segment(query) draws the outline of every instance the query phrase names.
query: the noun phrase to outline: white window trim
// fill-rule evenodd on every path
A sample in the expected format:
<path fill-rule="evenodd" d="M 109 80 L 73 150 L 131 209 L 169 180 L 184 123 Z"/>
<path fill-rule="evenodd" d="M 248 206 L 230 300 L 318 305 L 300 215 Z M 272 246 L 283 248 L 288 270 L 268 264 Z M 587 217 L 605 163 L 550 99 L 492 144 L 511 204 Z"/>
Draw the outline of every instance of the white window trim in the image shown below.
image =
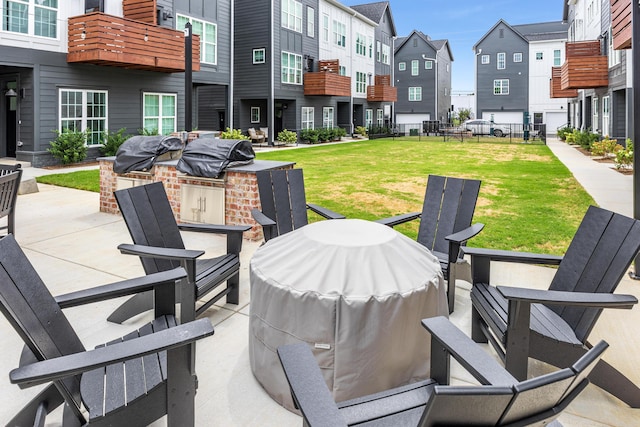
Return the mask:
<path fill-rule="evenodd" d="M 369 128 L 373 125 L 373 109 L 369 108 L 365 110 L 365 125 L 368 129 Z"/>
<path fill-rule="evenodd" d="M 414 76 L 418 76 L 419 74 L 419 60 L 412 60 L 411 63 L 411 75 Z"/>
<path fill-rule="evenodd" d="M 330 129 L 334 127 L 334 107 L 323 107 L 323 128 L 328 128 Z"/>
<path fill-rule="evenodd" d="M 61 8 L 60 3 L 64 0 L 59 0 L 57 8 L 38 4 L 36 0 L 19 1 L 13 0 L 10 2 L 22 5 L 27 7 L 26 19 L 27 21 L 27 33 L 5 29 L 5 23 L 7 22 L 8 12 L 6 7 L 7 3 L 3 0 L 0 6 L 1 16 L 3 23 L 0 29 L 0 33 L 8 33 L 40 38 L 47 40 L 59 40 L 60 25 L 61 17 L 60 19 Z M 35 10 L 38 9 L 54 11 L 56 15 L 54 26 L 55 26 L 55 35 L 51 37 L 44 35 L 39 35 L 35 34 Z"/>
<path fill-rule="evenodd" d="M 506 53 L 504 52 L 500 52 L 496 54 L 496 67 L 498 70 L 502 70 L 506 69 Z"/>
<path fill-rule="evenodd" d="M 301 112 L 301 119 L 302 129 L 314 129 L 314 107 L 302 107 Z"/>
<path fill-rule="evenodd" d="M 144 106 L 145 108 L 144 100 L 146 95 L 157 96 L 160 98 L 160 102 L 162 101 L 162 97 L 172 97 L 174 106 L 174 115 L 172 116 L 174 125 L 172 130 L 168 133 L 176 132 L 177 128 L 177 95 L 174 93 L 150 92 L 142 92 L 142 99 L 143 113 L 142 120 L 143 122 L 142 127 L 146 129 L 144 123 L 147 117 L 144 112 Z M 159 134 L 163 134 L 162 131 L 161 122 L 164 117 L 162 114 L 163 107 L 160 103 L 159 109 L 158 124 L 157 131 Z"/>
<path fill-rule="evenodd" d="M 409 87 L 408 90 L 408 101 L 411 102 L 421 102 L 422 100 L 422 87 L 418 86 L 416 87 Z"/>
<path fill-rule="evenodd" d="M 192 26 L 193 34 L 199 35 L 200 39 L 200 62 L 206 64 L 217 65 L 217 60 L 218 46 L 217 41 L 218 37 L 217 28 L 217 24 L 212 22 L 190 17 L 190 16 L 179 14 L 177 14 L 176 22 L 176 26 L 178 26 L 178 20 L 181 18 L 186 19 Z M 205 30 L 205 34 L 200 34 L 196 33 L 193 29 L 193 23 L 195 22 L 201 23 L 204 30 L 208 24 L 213 27 L 214 31 L 214 36 L 215 40 L 212 41 L 207 39 L 206 32 Z M 214 55 L 213 61 L 206 61 L 205 58 L 206 51 L 205 46 L 212 46 L 214 51 Z M 180 27 L 176 29 L 181 30 Z"/>
<path fill-rule="evenodd" d="M 260 123 L 260 107 L 251 107 L 250 120 L 251 123 Z"/>
<path fill-rule="evenodd" d="M 522 62 L 523 58 L 523 53 L 521 52 L 515 52 L 513 55 L 513 61 L 514 63 L 518 63 Z"/>
<path fill-rule="evenodd" d="M 510 85 L 509 79 L 495 79 L 493 82 L 493 94 L 497 96 L 509 95 Z M 497 82 L 501 82 L 499 87 L 501 92 L 500 93 L 496 93 L 496 88 L 498 88 L 496 85 Z M 505 93 L 504 91 L 504 85 L 501 83 L 506 81 L 507 83 L 506 87 L 507 89 Z"/>
<path fill-rule="evenodd" d="M 296 60 L 296 64 L 298 63 L 300 64 L 300 68 L 288 66 L 287 69 L 295 69 L 295 81 L 292 82 L 287 79 L 286 82 L 283 78 L 283 72 L 284 66 L 281 60 L 281 83 L 288 84 L 302 85 L 302 55 L 286 51 L 282 51 L 281 56 L 287 54 L 289 58 L 294 57 Z M 290 72 L 285 75 L 289 76 Z M 299 76 L 299 81 L 297 80 Z"/>
<path fill-rule="evenodd" d="M 60 88 L 58 92 L 58 129 L 61 133 L 63 130 L 62 124 L 63 120 L 80 120 L 80 131 L 87 131 L 87 124 L 88 120 L 104 120 L 104 130 L 108 130 L 108 104 L 109 106 L 108 97 L 108 91 L 104 90 L 83 89 L 71 88 Z M 82 95 L 82 105 L 81 109 L 82 115 L 81 117 L 67 117 L 63 119 L 62 114 L 62 94 L 65 92 L 80 92 Z M 89 92 L 94 93 L 100 93 L 105 95 L 105 114 L 103 118 L 92 117 L 89 119 L 87 115 L 87 105 L 88 107 L 87 95 Z M 85 140 L 85 145 L 97 146 L 100 143 L 92 144 L 88 144 Z"/>
<path fill-rule="evenodd" d="M 356 93 L 361 94 L 366 94 L 367 80 L 367 74 L 363 72 L 356 72 Z"/>
<path fill-rule="evenodd" d="M 300 33 L 302 33 L 302 3 L 298 1 L 294 0 L 282 0 L 281 5 L 281 27 Z M 293 7 L 293 11 L 289 10 Z"/>
<path fill-rule="evenodd" d="M 314 38 L 315 36 L 315 10 L 312 6 L 307 6 L 307 36 L 310 37 Z"/>
<path fill-rule="evenodd" d="M 398 63 L 398 70 L 401 71 L 406 71 L 406 62 L 403 61 Z"/>
<path fill-rule="evenodd" d="M 486 64 L 490 64 L 490 55 L 484 54 L 482 55 L 481 56 L 481 64 L 486 65 Z"/>
<path fill-rule="evenodd" d="M 258 49 L 253 49 L 253 64 L 264 64 L 266 60 L 266 49 L 264 48 L 260 48 Z M 256 53 L 259 53 L 257 52 L 262 52 L 262 60 L 256 60 Z"/>
<path fill-rule="evenodd" d="M 429 60 L 426 60 L 424 64 L 424 66 L 425 70 L 429 70 L 433 69 L 433 61 Z"/>

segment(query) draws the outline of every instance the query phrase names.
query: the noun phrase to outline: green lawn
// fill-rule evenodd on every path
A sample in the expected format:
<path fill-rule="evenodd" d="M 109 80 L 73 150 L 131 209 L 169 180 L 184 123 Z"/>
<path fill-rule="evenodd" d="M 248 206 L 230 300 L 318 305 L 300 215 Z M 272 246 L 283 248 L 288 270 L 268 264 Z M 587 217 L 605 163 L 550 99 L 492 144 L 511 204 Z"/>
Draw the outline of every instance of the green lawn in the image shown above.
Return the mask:
<path fill-rule="evenodd" d="M 506 141 L 486 142 L 443 142 L 438 138 L 423 138 L 419 141 L 399 138 L 391 139 L 365 140 L 346 144 L 318 145 L 300 149 L 285 149 L 257 153 L 257 159 L 289 161 L 304 169 L 307 199 L 352 218 L 376 219 L 396 214 L 421 210 L 428 174 L 437 174 L 480 179 L 482 184 L 474 221 L 487 224 L 485 230 L 469 243 L 474 246 L 559 254 L 565 251 L 589 204 L 594 203 L 563 164 L 557 160 L 546 146 L 529 144 L 510 144 Z M 38 181 L 98 191 L 99 171 L 95 170 L 39 177 Z M 417 228 L 417 220 L 397 229 L 414 238 Z"/>

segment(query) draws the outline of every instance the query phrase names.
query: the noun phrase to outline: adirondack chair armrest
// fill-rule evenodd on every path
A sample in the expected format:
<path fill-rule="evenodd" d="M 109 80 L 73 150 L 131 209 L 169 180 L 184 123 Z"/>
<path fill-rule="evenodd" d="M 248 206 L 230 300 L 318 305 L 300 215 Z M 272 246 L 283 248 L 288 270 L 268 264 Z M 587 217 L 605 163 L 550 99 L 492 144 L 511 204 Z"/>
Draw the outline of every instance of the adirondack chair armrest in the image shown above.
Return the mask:
<path fill-rule="evenodd" d="M 431 335 L 431 346 L 432 350 L 431 361 L 431 376 L 438 384 L 449 385 L 449 355 L 453 356 L 459 363 L 483 385 L 498 385 L 511 386 L 518 382 L 502 365 L 444 316 L 438 316 L 421 320 L 423 327 L 428 330 Z"/>
<path fill-rule="evenodd" d="M 476 223 L 465 229 L 455 233 L 445 236 L 445 240 L 449 241 L 449 262 L 454 262 L 457 260 L 460 250 L 460 248 L 465 242 L 474 237 L 482 231 L 485 225 L 481 223 Z"/>
<path fill-rule="evenodd" d="M 412 213 L 402 214 L 390 217 L 377 220 L 375 222 L 392 227 L 413 220 L 417 219 L 421 217 L 421 212 L 414 212 Z"/>
<path fill-rule="evenodd" d="M 461 248 L 463 254 L 471 256 L 472 260 L 476 257 L 479 258 L 487 258 L 492 261 L 496 261 L 520 263 L 534 264 L 553 265 L 558 265 L 562 260 L 562 256 L 558 256 L 552 255 L 510 251 L 471 247 L 466 246 Z"/>
<path fill-rule="evenodd" d="M 191 224 L 183 223 L 178 225 L 178 228 L 185 231 L 200 232 L 221 234 L 225 234 L 227 237 L 227 253 L 238 255 L 242 249 L 243 233 L 251 229 L 251 225 L 227 225 L 205 224 Z"/>
<path fill-rule="evenodd" d="M 534 303 L 541 303 L 551 305 L 582 306 L 596 308 L 607 308 L 630 309 L 638 302 L 637 298 L 632 295 L 615 294 L 607 293 L 573 292 L 531 289 L 525 288 L 502 286 L 497 286 L 497 289 L 506 299 L 525 303 L 529 304 Z"/>
<path fill-rule="evenodd" d="M 177 267 L 177 268 L 140 277 L 117 282 L 56 296 L 55 299 L 61 308 L 68 308 L 115 298 L 155 289 L 160 286 L 175 286 L 176 281 L 185 278 L 187 273 L 183 267 Z"/>
<path fill-rule="evenodd" d="M 330 426 L 347 426 L 346 422 L 340 413 L 330 392 L 308 344 L 304 343 L 279 346 L 277 352 L 291 390 L 294 402 L 309 426 L 319 425 Z"/>
<path fill-rule="evenodd" d="M 307 203 L 307 208 L 316 213 L 322 216 L 327 219 L 345 219 L 345 216 L 341 214 L 335 212 L 328 209 L 315 204 L 309 203 Z"/>
<path fill-rule="evenodd" d="M 171 349 L 188 344 L 214 334 L 213 327 L 209 319 L 200 319 L 195 321 L 119 343 L 102 347 L 87 351 L 38 362 L 15 369 L 10 372 L 10 381 L 14 384 L 19 384 L 24 387 L 33 386 L 75 375 L 112 364 Z"/>
<path fill-rule="evenodd" d="M 253 217 L 258 224 L 259 224 L 263 227 L 267 227 L 276 226 L 276 222 L 267 216 L 261 211 L 258 209 L 254 208 L 251 212 Z"/>
<path fill-rule="evenodd" d="M 198 250 L 192 250 L 173 248 L 169 248 L 130 244 L 120 244 L 118 247 L 121 253 L 126 254 L 134 255 L 142 257 L 156 258 L 177 260 L 181 261 L 182 260 L 191 261 L 203 255 L 206 251 Z"/>

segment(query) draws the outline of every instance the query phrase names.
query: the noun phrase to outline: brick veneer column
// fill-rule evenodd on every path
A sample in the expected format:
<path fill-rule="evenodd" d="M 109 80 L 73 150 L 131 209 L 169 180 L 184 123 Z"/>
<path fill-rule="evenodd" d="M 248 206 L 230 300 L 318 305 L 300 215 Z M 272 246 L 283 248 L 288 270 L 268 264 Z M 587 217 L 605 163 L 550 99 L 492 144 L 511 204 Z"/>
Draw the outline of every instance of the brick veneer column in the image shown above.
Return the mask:
<path fill-rule="evenodd" d="M 118 213 L 118 207 L 113 193 L 117 188 L 117 175 L 113 170 L 113 160 L 100 159 L 99 163 L 100 177 L 100 212 L 113 213 L 113 214 Z"/>

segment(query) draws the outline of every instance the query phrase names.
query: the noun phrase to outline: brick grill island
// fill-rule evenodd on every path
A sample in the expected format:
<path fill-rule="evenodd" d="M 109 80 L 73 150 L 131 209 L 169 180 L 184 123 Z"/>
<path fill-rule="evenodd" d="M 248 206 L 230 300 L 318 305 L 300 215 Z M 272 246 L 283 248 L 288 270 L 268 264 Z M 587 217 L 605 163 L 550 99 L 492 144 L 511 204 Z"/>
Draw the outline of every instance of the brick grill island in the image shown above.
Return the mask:
<path fill-rule="evenodd" d="M 177 160 L 170 160 L 156 163 L 149 172 L 133 172 L 125 174 L 118 174 L 113 171 L 113 164 L 116 157 L 103 157 L 98 159 L 100 164 L 100 212 L 119 214 L 119 210 L 113 192 L 118 189 L 118 178 L 124 178 L 135 185 L 141 185 L 158 181 L 163 182 L 176 219 L 180 223 L 180 216 L 182 185 L 187 184 L 205 187 L 224 187 L 225 202 L 224 215 L 226 225 L 251 225 L 252 229 L 244 233 L 244 237 L 251 240 L 261 240 L 263 236 L 261 227 L 255 222 L 251 214 L 252 208 L 261 208 L 257 187 L 256 172 L 260 170 L 283 169 L 291 169 L 295 164 L 291 162 L 284 162 L 257 160 L 252 164 L 227 169 L 222 178 L 218 179 L 188 176 L 176 170 Z"/>

